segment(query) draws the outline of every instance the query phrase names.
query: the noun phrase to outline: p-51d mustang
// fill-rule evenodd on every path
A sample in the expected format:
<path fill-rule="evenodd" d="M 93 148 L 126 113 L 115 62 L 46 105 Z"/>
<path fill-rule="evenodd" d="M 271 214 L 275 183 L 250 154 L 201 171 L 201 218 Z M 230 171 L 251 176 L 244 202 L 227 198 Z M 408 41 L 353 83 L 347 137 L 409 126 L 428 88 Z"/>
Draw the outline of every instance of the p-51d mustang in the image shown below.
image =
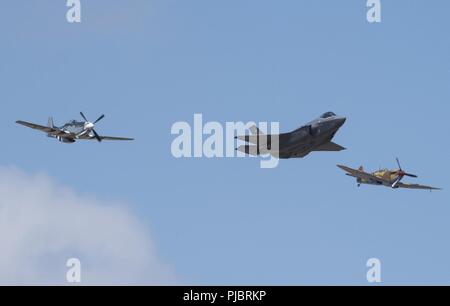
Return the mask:
<path fill-rule="evenodd" d="M 413 184 L 405 184 L 400 181 L 406 176 L 417 178 L 417 175 L 412 174 L 404 172 L 402 169 L 399 161 L 397 157 L 398 170 L 390 170 L 386 169 L 377 171 L 372 173 L 368 173 L 364 171 L 362 165 L 358 170 L 350 168 L 346 166 L 340 165 L 336 165 L 340 168 L 345 171 L 347 176 L 355 177 L 357 181 L 358 187 L 362 184 L 380 185 L 390 187 L 394 189 L 401 188 L 417 189 L 434 190 L 440 190 L 442 189 L 423 185 Z"/>
<path fill-rule="evenodd" d="M 64 143 L 73 143 L 79 140 L 91 140 L 95 139 L 100 142 L 103 140 L 123 140 L 128 141 L 135 140 L 132 138 L 115 137 L 105 136 L 100 136 L 95 130 L 95 124 L 97 123 L 105 117 L 105 115 L 101 115 L 96 121 L 92 122 L 89 121 L 81 111 L 80 114 L 85 121 L 83 122 L 73 120 L 67 123 L 61 127 L 57 127 L 53 124 L 53 120 L 50 116 L 47 126 L 43 126 L 23 121 L 16 121 L 16 123 L 23 125 L 27 127 L 41 131 L 47 133 L 48 137 L 55 138 Z"/>
<path fill-rule="evenodd" d="M 240 145 L 236 150 L 252 155 L 268 154 L 281 159 L 298 158 L 302 158 L 314 151 L 338 151 L 345 150 L 345 148 L 331 141 L 339 129 L 346 121 L 346 117 L 340 117 L 332 112 L 326 112 L 318 118 L 291 132 L 277 135 L 265 135 L 254 125 L 250 130 L 253 135 L 246 135 L 234 137 L 238 139 L 253 144 L 251 145 Z"/>

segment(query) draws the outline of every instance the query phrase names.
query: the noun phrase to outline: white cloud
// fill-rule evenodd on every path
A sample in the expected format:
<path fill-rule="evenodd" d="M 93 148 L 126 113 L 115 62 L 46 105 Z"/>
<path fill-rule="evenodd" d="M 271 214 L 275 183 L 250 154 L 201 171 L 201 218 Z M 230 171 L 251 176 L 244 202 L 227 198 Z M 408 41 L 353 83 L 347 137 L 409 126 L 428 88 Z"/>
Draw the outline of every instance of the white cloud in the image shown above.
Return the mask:
<path fill-rule="evenodd" d="M 175 282 L 174 275 L 170 267 L 160 261 L 157 257 L 154 246 L 148 232 L 132 214 L 126 209 L 125 205 L 106 203 L 78 195 L 68 188 L 60 186 L 43 174 L 29 175 L 16 169 L 0 167 L 0 284 L 66 284 L 66 260 L 73 257 L 80 258 L 82 284 L 88 285 L 105 284 L 171 284 Z"/>

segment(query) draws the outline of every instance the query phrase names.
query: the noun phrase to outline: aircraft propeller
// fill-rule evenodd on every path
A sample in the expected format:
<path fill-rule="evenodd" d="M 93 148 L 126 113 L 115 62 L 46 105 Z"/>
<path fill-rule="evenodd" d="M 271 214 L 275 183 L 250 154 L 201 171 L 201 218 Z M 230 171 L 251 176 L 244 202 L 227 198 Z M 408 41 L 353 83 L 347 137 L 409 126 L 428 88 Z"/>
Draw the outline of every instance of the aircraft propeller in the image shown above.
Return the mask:
<path fill-rule="evenodd" d="M 398 169 L 397 173 L 400 177 L 405 176 L 407 176 L 415 178 L 419 177 L 417 175 L 408 173 L 404 171 L 403 170 L 400 163 L 398 158 L 396 158 L 397 163 L 399 167 L 399 171 Z"/>
<path fill-rule="evenodd" d="M 93 123 L 89 121 L 83 113 L 84 112 L 80 112 L 80 114 L 83 118 L 85 120 L 85 124 L 86 128 L 87 129 L 93 132 L 96 139 L 100 142 L 102 141 L 101 137 L 99 135 L 95 130 L 94 128 L 96 123 L 97 123 L 105 117 L 105 115 L 103 114 L 96 120 Z"/>

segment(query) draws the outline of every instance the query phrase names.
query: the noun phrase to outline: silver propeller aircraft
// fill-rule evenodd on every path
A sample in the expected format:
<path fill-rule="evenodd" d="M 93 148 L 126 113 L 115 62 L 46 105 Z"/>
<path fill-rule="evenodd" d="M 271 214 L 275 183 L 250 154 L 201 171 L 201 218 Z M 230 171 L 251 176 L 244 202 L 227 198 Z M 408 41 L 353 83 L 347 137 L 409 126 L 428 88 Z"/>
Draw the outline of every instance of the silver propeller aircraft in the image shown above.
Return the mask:
<path fill-rule="evenodd" d="M 91 140 L 96 139 L 99 143 L 103 140 L 123 140 L 128 141 L 135 140 L 132 138 L 115 137 L 105 136 L 100 136 L 94 129 L 96 124 L 106 116 L 102 114 L 98 119 L 91 123 L 81 111 L 80 114 L 85 121 L 83 122 L 73 120 L 67 123 L 60 127 L 54 125 L 52 117 L 49 118 L 47 126 L 43 126 L 23 121 L 16 121 L 16 123 L 23 125 L 27 127 L 41 131 L 47 133 L 47 137 L 55 138 L 64 143 L 73 143 L 79 140 Z"/>
<path fill-rule="evenodd" d="M 332 112 L 327 112 L 318 118 L 291 132 L 277 135 L 265 135 L 254 125 L 250 130 L 253 135 L 238 136 L 234 138 L 253 144 L 251 145 L 240 145 L 236 150 L 252 155 L 268 154 L 281 159 L 298 158 L 302 158 L 314 151 L 338 151 L 345 150 L 345 148 L 331 141 L 339 129 L 345 122 L 347 118 L 338 116 Z M 278 142 L 278 150 L 271 148 L 276 148 L 275 142 Z"/>
<path fill-rule="evenodd" d="M 357 169 L 353 169 L 349 167 L 342 165 L 336 165 L 340 168 L 346 172 L 346 175 L 356 178 L 357 183 L 359 188 L 361 184 L 380 185 L 390 187 L 394 189 L 401 188 L 417 189 L 434 190 L 442 190 L 439 188 L 416 184 L 405 184 L 400 181 L 406 176 L 414 178 L 417 178 L 417 175 L 408 173 L 404 171 L 401 166 L 398 158 L 396 159 L 399 169 L 393 170 L 384 169 L 371 173 L 365 172 L 362 166 Z"/>

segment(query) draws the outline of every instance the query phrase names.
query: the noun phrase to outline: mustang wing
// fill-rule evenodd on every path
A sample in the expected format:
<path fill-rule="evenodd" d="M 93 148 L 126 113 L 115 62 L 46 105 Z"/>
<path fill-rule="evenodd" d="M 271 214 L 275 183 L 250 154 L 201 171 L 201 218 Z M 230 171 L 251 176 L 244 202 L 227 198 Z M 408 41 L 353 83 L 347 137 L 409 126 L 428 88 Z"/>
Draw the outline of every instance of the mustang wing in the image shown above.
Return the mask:
<path fill-rule="evenodd" d="M 34 129 L 39 130 L 43 132 L 50 133 L 54 133 L 60 131 L 57 129 L 53 128 L 39 125 L 19 120 L 20 121 L 16 121 L 17 124 L 20 124 L 27 127 Z"/>
<path fill-rule="evenodd" d="M 441 188 L 437 188 L 423 185 L 415 184 L 409 184 L 401 183 L 401 182 L 396 185 L 400 188 L 417 189 L 432 190 L 441 190 Z"/>
<path fill-rule="evenodd" d="M 57 128 L 47 127 L 49 126 L 43 126 L 19 120 L 20 121 L 16 121 L 16 123 L 33 129 L 41 131 L 53 136 L 57 136 L 71 138 L 75 136 L 71 133 L 67 133 Z"/>
<path fill-rule="evenodd" d="M 382 183 L 390 183 L 390 182 L 384 179 L 371 174 L 367 173 L 366 172 L 350 168 L 346 166 L 341 165 L 337 165 L 338 167 L 347 172 L 348 175 L 365 180 L 369 180 L 376 181 Z"/>

